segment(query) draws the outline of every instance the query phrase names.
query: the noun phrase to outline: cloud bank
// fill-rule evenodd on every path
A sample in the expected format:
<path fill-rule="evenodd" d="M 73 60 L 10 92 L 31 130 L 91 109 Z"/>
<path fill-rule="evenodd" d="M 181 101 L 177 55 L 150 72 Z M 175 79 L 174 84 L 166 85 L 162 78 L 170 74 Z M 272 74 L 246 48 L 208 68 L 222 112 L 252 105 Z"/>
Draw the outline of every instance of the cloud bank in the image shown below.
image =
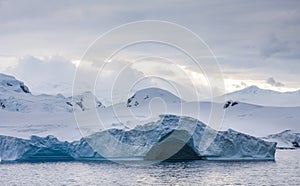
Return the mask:
<path fill-rule="evenodd" d="M 66 83 L 70 88 L 75 67 L 70 61 L 79 60 L 91 43 L 102 34 L 115 27 L 132 21 L 149 20 L 161 20 L 173 22 L 186 27 L 198 35 L 207 42 L 217 56 L 225 78 L 230 85 L 243 81 L 248 85 L 255 84 L 264 86 L 269 85 L 275 89 L 289 90 L 299 88 L 300 70 L 300 40 L 299 36 L 300 30 L 300 1 L 283 1 L 279 0 L 269 1 L 256 0 L 247 2 L 231 0 L 222 2 L 218 1 L 197 1 L 189 0 L 184 2 L 177 0 L 162 1 L 156 0 L 150 2 L 100 1 L 93 0 L 88 3 L 80 1 L 46 2 L 33 0 L 23 1 L 12 0 L 0 2 L 0 43 L 0 70 L 5 73 L 12 73 L 24 80 L 39 92 L 51 92 L 55 86 L 40 87 L 38 81 L 47 81 L 51 84 Z M 231 91 L 244 87 L 240 86 L 232 86 Z M 277 82 L 271 78 L 275 76 L 282 82 Z M 43 57 L 45 56 L 61 56 L 59 57 Z"/>

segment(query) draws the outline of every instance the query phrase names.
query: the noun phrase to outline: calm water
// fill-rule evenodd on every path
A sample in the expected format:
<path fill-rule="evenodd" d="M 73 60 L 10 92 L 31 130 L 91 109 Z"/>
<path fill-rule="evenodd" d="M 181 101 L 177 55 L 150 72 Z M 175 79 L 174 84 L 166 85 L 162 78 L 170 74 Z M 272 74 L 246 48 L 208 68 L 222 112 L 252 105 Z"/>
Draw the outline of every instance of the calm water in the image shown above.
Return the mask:
<path fill-rule="evenodd" d="M 276 156 L 276 162 L 215 162 L 201 161 L 179 162 L 166 162 L 145 167 L 138 167 L 106 162 L 107 163 L 97 163 L 87 162 L 83 163 L 75 162 L 45 163 L 0 164 L 0 185 L 300 185 L 300 150 L 292 151 L 277 151 Z"/>

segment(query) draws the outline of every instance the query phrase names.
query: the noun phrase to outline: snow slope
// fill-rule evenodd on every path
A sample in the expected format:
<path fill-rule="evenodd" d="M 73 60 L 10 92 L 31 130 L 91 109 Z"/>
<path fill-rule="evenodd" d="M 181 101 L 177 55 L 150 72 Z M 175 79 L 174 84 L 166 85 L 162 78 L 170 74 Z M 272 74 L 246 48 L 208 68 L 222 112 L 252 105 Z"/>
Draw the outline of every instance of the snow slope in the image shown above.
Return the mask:
<path fill-rule="evenodd" d="M 270 90 L 260 89 L 259 87 L 255 86 L 251 86 L 244 89 L 234 92 L 225 95 L 226 100 L 231 100 L 253 104 L 267 106 L 287 107 L 291 107 L 300 106 L 300 88 L 298 91 L 290 92 L 279 92 Z"/>
<path fill-rule="evenodd" d="M 73 110 L 82 110 L 82 111 L 96 107 L 104 107 L 91 92 L 86 92 L 81 95 L 76 96 L 67 98 L 60 94 L 54 95 L 40 94 L 42 95 L 32 95 L 28 87 L 24 83 L 20 81 L 15 79 L 14 77 L 3 74 L 0 73 L 0 109 L 7 111 L 20 112 L 26 113 L 39 112 L 73 112 Z"/>
<path fill-rule="evenodd" d="M 67 99 L 60 95 L 53 96 L 47 95 L 43 95 L 35 96 L 31 94 L 29 88 L 22 82 L 18 80 L 11 76 L 0 74 L 0 103 L 1 107 L 0 109 L 8 111 L 23 112 L 45 111 L 48 112 L 72 111 L 72 108 L 68 106 L 64 100 Z"/>
<path fill-rule="evenodd" d="M 141 104 L 128 108 L 127 109 L 125 103 L 108 107 L 100 112 L 99 113 L 100 118 L 103 119 L 103 123 L 114 123 L 117 125 L 121 123 L 126 125 L 126 127 L 131 128 L 137 125 L 137 124 L 149 122 L 154 118 L 158 118 L 159 114 L 175 114 L 175 115 L 192 117 L 198 119 L 216 130 L 226 130 L 231 128 L 240 132 L 259 137 L 265 136 L 283 131 L 288 129 L 296 131 L 300 131 L 300 107 L 280 107 L 262 106 L 244 103 L 242 102 L 236 102 L 228 107 L 224 108 L 225 103 L 197 102 L 183 102 L 180 104 L 164 102 L 166 103 L 156 102 L 158 103 L 153 102 L 148 105 Z M 216 119 L 217 123 L 210 123 L 214 119 L 211 117 L 221 117 Z M 220 115 L 214 116 L 212 112 L 220 112 Z M 139 92 L 135 93 L 139 95 Z M 222 117 L 223 113 L 225 117 Z M 119 126 L 123 127 L 125 126 L 121 125 Z"/>
<path fill-rule="evenodd" d="M 261 106 L 244 103 L 232 97 L 232 101 L 237 101 L 237 104 L 230 104 L 227 108 L 223 108 L 226 103 L 194 102 L 185 102 L 175 95 L 167 91 L 156 88 L 150 88 L 138 91 L 124 103 L 120 103 L 107 107 L 103 106 L 92 93 L 88 92 L 71 98 L 67 98 L 61 95 L 32 95 L 24 83 L 11 76 L 0 74 L 0 102 L 2 106 L 0 108 L 0 134 L 5 135 L 19 137 L 28 139 L 32 135 L 42 136 L 53 135 L 62 140 L 66 140 L 71 141 L 80 139 L 82 134 L 87 135 L 111 128 L 115 128 L 129 130 L 139 125 L 159 119 L 159 115 L 164 114 L 174 114 L 180 116 L 185 116 L 192 117 L 201 121 L 216 130 L 227 130 L 230 128 L 240 132 L 259 137 L 265 136 L 287 130 L 300 131 L 300 107 L 286 107 Z M 262 91 L 265 93 L 257 93 L 257 88 L 253 87 L 243 91 L 243 94 L 250 95 L 254 94 L 266 96 L 268 92 L 277 96 L 276 92 Z M 215 123 L 211 124 L 212 119 L 216 116 L 211 115 L 211 110 L 220 113 Z M 286 93 L 281 93 L 285 100 L 291 99 L 285 97 Z M 222 119 L 222 112 L 226 113 Z"/>
<path fill-rule="evenodd" d="M 175 103 L 179 104 L 183 102 L 185 102 L 175 95 L 165 90 L 164 90 L 157 88 L 148 88 L 136 92 L 136 93 L 127 100 L 127 107 L 132 107 L 142 105 L 149 105 L 151 101 L 155 98 L 161 99 L 163 101 L 167 104 L 173 103 L 174 105 Z"/>
<path fill-rule="evenodd" d="M 105 125 L 108 123 L 113 124 L 116 126 L 131 128 L 142 123 L 146 123 L 156 119 L 162 114 L 178 114 L 182 115 L 182 107 L 186 102 L 181 99 L 175 95 L 167 91 L 157 88 L 149 88 L 138 91 L 133 95 L 125 102 L 109 106 L 102 110 L 98 110 L 99 117 Z"/>
<path fill-rule="evenodd" d="M 238 104 L 230 107 L 226 109 L 223 125 L 224 128 L 231 128 L 244 133 L 254 135 L 260 137 L 265 136 L 283 131 L 288 129 L 296 131 L 300 131 L 300 114 L 299 116 L 300 111 L 300 107 L 269 107 L 254 105 L 243 103 Z"/>
<path fill-rule="evenodd" d="M 63 140 L 68 140 L 79 139 L 81 136 L 74 118 L 74 111 L 79 112 L 88 112 L 91 110 L 96 108 L 103 109 L 104 107 L 91 92 L 84 92 L 83 94 L 72 97 L 65 97 L 61 94 L 55 95 L 46 95 L 48 94 L 35 95 L 31 94 L 29 88 L 21 81 L 17 80 L 13 77 L 0 73 L 0 128 L 1 134 L 6 135 L 25 138 L 28 138 L 32 135 L 46 136 L 52 134 Z"/>
<path fill-rule="evenodd" d="M 263 138 L 262 139 L 273 142 L 275 142 L 278 144 L 278 148 L 287 149 L 299 148 L 300 146 L 300 134 L 299 132 L 295 132 L 290 130 L 285 130 L 285 131 L 275 134 L 269 135 Z"/>

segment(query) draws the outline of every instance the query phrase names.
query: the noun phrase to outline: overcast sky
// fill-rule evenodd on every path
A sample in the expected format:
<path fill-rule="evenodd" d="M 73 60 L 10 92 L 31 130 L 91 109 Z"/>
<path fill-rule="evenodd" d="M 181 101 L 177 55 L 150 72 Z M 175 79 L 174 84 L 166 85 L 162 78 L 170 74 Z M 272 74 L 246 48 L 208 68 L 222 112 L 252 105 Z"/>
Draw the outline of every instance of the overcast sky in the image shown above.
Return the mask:
<path fill-rule="evenodd" d="M 43 92 L 54 93 L 61 92 L 67 94 L 71 90 L 73 78 L 76 66 L 90 44 L 102 34 L 115 27 L 132 21 L 151 20 L 160 20 L 172 22 L 181 25 L 194 32 L 205 41 L 217 56 L 224 78 L 226 91 L 229 92 L 252 85 L 256 85 L 265 88 L 281 91 L 295 90 L 300 88 L 300 1 L 265 0 L 241 1 L 196 1 L 157 0 L 149 1 L 46 1 L 32 0 L 26 1 L 0 0 L 0 72 L 14 75 L 30 86 L 33 92 L 39 93 Z M 143 77 L 144 73 L 138 73 L 139 69 L 132 67 L 136 74 Z M 123 61 L 128 61 L 125 54 Z M 144 52 L 139 49 L 139 55 Z"/>

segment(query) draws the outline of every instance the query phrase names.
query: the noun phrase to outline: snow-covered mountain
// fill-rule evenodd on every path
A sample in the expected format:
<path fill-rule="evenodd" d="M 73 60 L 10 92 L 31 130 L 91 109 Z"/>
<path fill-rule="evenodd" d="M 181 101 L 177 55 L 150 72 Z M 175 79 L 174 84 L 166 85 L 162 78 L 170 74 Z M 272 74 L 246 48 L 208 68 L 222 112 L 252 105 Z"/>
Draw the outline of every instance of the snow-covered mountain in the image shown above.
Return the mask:
<path fill-rule="evenodd" d="M 138 91 L 132 96 L 127 100 L 127 107 L 136 107 L 140 105 L 149 105 L 151 101 L 156 98 L 159 99 L 167 104 L 173 103 L 174 104 L 179 104 L 183 102 L 185 102 L 184 101 L 175 95 L 165 90 L 157 88 L 149 88 L 141 90 Z"/>
<path fill-rule="evenodd" d="M 17 80 L 12 76 L 7 75 L 3 74 L 0 73 L 0 91 L 4 93 L 4 92 L 11 93 L 17 93 L 30 94 L 29 88 L 22 82 Z"/>
<path fill-rule="evenodd" d="M 107 124 L 112 124 L 116 127 L 127 128 L 132 128 L 142 123 L 146 123 L 156 119 L 158 119 L 159 115 L 166 114 L 175 114 L 182 115 L 182 107 L 186 102 L 182 100 L 177 96 L 165 90 L 157 88 L 149 88 L 140 90 L 131 95 L 126 102 L 118 103 L 110 106 L 98 112 L 99 116 L 102 120 L 102 124 L 107 126 Z"/>
<path fill-rule="evenodd" d="M 261 106 L 244 103 L 238 102 L 238 104 L 231 106 L 226 109 L 223 124 L 223 128 L 231 128 L 238 131 L 256 136 L 261 137 L 271 134 L 274 134 L 288 129 L 296 131 L 300 131 L 300 123 L 299 125 L 300 117 L 300 107 L 273 107 Z"/>
<path fill-rule="evenodd" d="M 78 108 L 83 111 L 95 108 L 105 108 L 105 107 L 96 97 L 93 93 L 88 91 L 89 92 L 85 92 L 80 95 L 78 95 L 71 97 L 67 98 L 71 101 L 65 102 L 69 105 L 73 106 L 73 109 L 75 106 L 75 109 Z"/>
<path fill-rule="evenodd" d="M 300 133 L 290 130 L 285 130 L 285 131 L 275 134 L 268 135 L 267 137 L 261 138 L 268 141 L 275 142 L 277 143 L 277 147 L 280 148 L 285 149 L 289 149 L 300 148 Z"/>
<path fill-rule="evenodd" d="M 81 137 L 80 130 L 86 129 L 91 131 L 88 134 L 111 128 L 116 128 L 129 130 L 140 124 L 147 123 L 158 119 L 160 114 L 171 114 L 192 117 L 199 120 L 217 130 L 226 130 L 230 128 L 247 134 L 259 137 L 265 136 L 287 130 L 300 131 L 300 107 L 276 106 L 266 106 L 244 103 L 235 97 L 230 98 L 234 101 L 223 103 L 199 102 L 187 102 L 182 100 L 177 96 L 167 91 L 156 88 L 150 88 L 138 91 L 128 98 L 128 102 L 120 103 L 106 107 L 104 107 L 91 92 L 87 92 L 72 98 L 67 98 L 62 95 L 33 95 L 25 84 L 11 76 L 0 74 L 0 101 L 1 105 L 0 110 L 0 134 L 25 138 L 29 138 L 32 135 L 44 136 L 53 135 L 62 140 L 72 141 Z M 240 95 L 248 95 L 252 100 L 253 94 L 264 95 L 266 100 L 271 99 L 266 95 L 282 96 L 279 100 L 288 100 L 293 98 L 285 96 L 289 94 L 297 96 L 297 92 L 291 93 L 277 93 L 273 91 L 263 90 L 253 87 L 240 91 Z M 209 124 L 213 116 L 211 112 L 212 110 L 220 113 L 225 112 L 224 118 L 219 118 L 218 122 L 213 126 Z M 89 126 L 78 128 L 77 124 L 82 121 Z M 74 109 L 77 119 L 74 118 Z"/>
<path fill-rule="evenodd" d="M 31 94 L 30 90 L 23 82 L 18 80 L 11 76 L 0 73 L 0 134 L 24 138 L 28 138 L 32 135 L 46 136 L 52 134 L 63 140 L 70 140 L 79 139 L 81 135 L 76 123 L 74 116 L 74 110 L 77 113 L 84 112 L 88 112 L 97 108 L 103 109 L 104 107 L 91 92 L 84 92 L 83 94 L 72 97 L 65 97 L 61 94 L 53 95 L 42 94 L 38 95 Z"/>
<path fill-rule="evenodd" d="M 16 80 L 13 76 L 9 76 L 4 74 L 0 74 L 0 110 L 28 113 L 33 112 L 73 112 L 73 110 L 82 110 L 82 111 L 96 107 L 104 107 L 100 101 L 90 92 L 86 92 L 81 95 L 78 95 L 73 97 L 64 97 L 62 94 L 52 95 L 43 94 L 39 95 L 32 95 L 29 89 L 22 81 Z"/>
<path fill-rule="evenodd" d="M 259 87 L 255 86 L 251 86 L 244 89 L 235 92 L 229 93 L 225 95 L 225 99 L 248 103 L 253 104 L 267 106 L 289 107 L 300 106 L 300 90 L 292 92 L 279 92 L 271 90 L 260 89 Z"/>
<path fill-rule="evenodd" d="M 180 116 L 186 116 L 198 119 L 213 128 L 219 130 L 233 129 L 243 133 L 260 137 L 280 132 L 289 129 L 297 131 L 300 131 L 300 127 L 299 123 L 300 119 L 300 107 L 273 107 L 256 105 L 235 101 L 223 103 L 199 102 L 184 102 L 180 104 L 167 103 L 163 104 L 161 102 L 146 104 L 139 104 L 138 106 L 126 107 L 126 103 L 124 103 L 108 107 L 98 112 L 100 117 L 104 123 L 113 123 L 117 126 L 131 128 L 141 123 L 149 122 L 161 114 L 174 114 Z M 210 124 L 213 119 L 212 117 L 222 117 L 222 115 L 212 115 L 215 111 L 220 113 L 224 112 L 224 117 L 216 120 L 219 122 Z"/>

